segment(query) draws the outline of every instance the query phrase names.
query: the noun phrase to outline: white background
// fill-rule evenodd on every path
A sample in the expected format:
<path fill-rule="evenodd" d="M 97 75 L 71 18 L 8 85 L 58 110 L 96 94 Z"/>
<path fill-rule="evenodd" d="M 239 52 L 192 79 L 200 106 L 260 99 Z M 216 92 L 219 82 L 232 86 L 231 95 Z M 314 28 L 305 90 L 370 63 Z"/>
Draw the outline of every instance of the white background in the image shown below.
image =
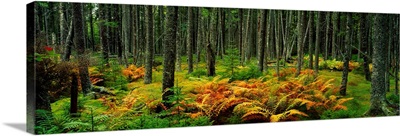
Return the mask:
<path fill-rule="evenodd" d="M 0 56 L 0 80 L 1 78 L 0 87 L 0 135 L 29 135 L 25 132 L 26 108 L 26 8 L 26 4 L 31 1 L 25 0 L 9 0 L 3 1 L 0 5 L 0 34 Z M 158 135 L 173 136 L 196 135 L 269 135 L 273 134 L 280 135 L 368 135 L 398 135 L 400 123 L 400 117 L 380 117 L 381 118 L 345 119 L 322 121 L 306 121 L 283 123 L 250 124 L 242 125 L 182 128 L 142 130 L 117 131 L 107 132 L 85 133 L 74 134 L 77 136 L 82 135 L 96 136 L 121 135 Z M 133 1 L 125 0 L 102 0 L 80 0 L 87 2 L 146 4 L 158 4 L 194 6 L 240 7 L 245 8 L 261 8 L 286 9 L 321 10 L 338 11 L 400 13 L 400 3 L 390 0 L 377 0 L 373 1 L 367 0 L 277 0 L 273 1 L 265 0 L 195 0 L 137 0 Z"/>

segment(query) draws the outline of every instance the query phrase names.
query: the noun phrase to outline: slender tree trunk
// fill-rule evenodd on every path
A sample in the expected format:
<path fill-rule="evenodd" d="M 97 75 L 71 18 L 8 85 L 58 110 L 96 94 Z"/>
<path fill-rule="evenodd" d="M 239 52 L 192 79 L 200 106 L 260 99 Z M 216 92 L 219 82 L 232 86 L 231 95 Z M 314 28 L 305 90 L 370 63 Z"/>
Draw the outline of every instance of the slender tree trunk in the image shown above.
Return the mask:
<path fill-rule="evenodd" d="M 89 78 L 88 69 L 89 61 L 85 52 L 84 35 L 84 29 L 82 21 L 82 4 L 78 3 L 74 3 L 73 5 L 74 11 L 73 9 L 74 20 L 73 18 L 74 24 L 73 22 L 75 36 L 74 39 L 75 46 L 77 50 L 77 56 L 79 64 L 79 70 L 81 85 L 82 91 L 85 96 L 92 88 L 91 82 Z"/>
<path fill-rule="evenodd" d="M 181 57 L 181 53 L 180 51 L 182 50 L 182 46 L 183 44 L 181 42 L 182 31 L 180 25 L 181 27 L 182 21 L 181 23 L 182 19 L 182 16 L 179 15 L 179 7 L 178 9 L 178 18 L 177 25 L 178 27 L 176 29 L 176 42 L 175 40 L 176 44 L 176 71 L 180 72 L 181 70 L 182 72 L 181 60 L 182 62 Z"/>
<path fill-rule="evenodd" d="M 260 71 L 263 72 L 264 70 L 264 54 L 266 39 L 265 40 L 266 34 L 266 19 L 267 15 L 266 10 L 261 10 L 260 15 L 261 17 L 260 24 L 259 28 L 260 27 L 258 41 L 259 50 L 258 61 L 258 66 Z"/>
<path fill-rule="evenodd" d="M 145 71 L 144 84 L 150 84 L 152 81 L 152 72 L 153 54 L 153 50 L 154 46 L 153 41 L 153 19 L 152 6 L 146 6 L 146 25 L 147 23 L 146 32 L 146 54 Z"/>
<path fill-rule="evenodd" d="M 220 25 L 221 40 L 220 38 L 221 41 L 220 44 L 221 42 L 220 47 L 221 47 L 220 52 L 221 59 L 223 59 L 223 55 L 225 54 L 225 46 L 226 46 L 225 42 L 226 44 L 225 39 L 226 41 L 225 37 L 226 33 L 225 35 L 225 13 L 223 8 L 219 8 L 220 20 L 219 18 L 220 22 L 221 27 Z"/>
<path fill-rule="evenodd" d="M 244 62 L 245 64 L 246 59 L 245 54 L 246 56 L 246 50 L 248 48 L 249 45 L 250 47 L 249 42 L 249 37 L 250 29 L 249 25 L 250 27 L 250 21 L 251 11 L 249 8 L 248 10 L 246 24 L 246 29 L 245 40 L 246 40 L 245 44 L 246 42 L 245 46 L 242 47 L 241 58 L 242 65 Z M 244 48 L 246 47 L 246 49 Z"/>
<path fill-rule="evenodd" d="M 276 71 L 277 75 L 279 81 L 280 79 L 280 74 L 279 70 L 280 70 L 279 66 L 280 60 L 280 31 L 279 29 L 281 24 L 279 22 L 279 18 L 276 17 L 279 17 L 279 11 L 275 11 L 276 15 L 274 15 L 274 19 L 275 18 L 277 19 L 275 23 L 275 37 L 276 35 L 275 39 L 276 45 L 275 43 L 276 49 L 276 60 L 277 58 L 276 65 Z"/>
<path fill-rule="evenodd" d="M 299 29 L 298 40 L 297 54 L 298 56 L 297 69 L 295 75 L 297 78 L 300 74 L 303 61 L 303 54 L 304 44 L 306 33 L 306 12 L 300 11 L 298 11 L 298 31 Z"/>
<path fill-rule="evenodd" d="M 175 65 L 175 61 L 176 45 L 174 45 L 176 42 L 176 35 L 178 12 L 178 7 L 174 6 L 168 6 L 167 8 L 166 25 L 166 29 L 164 55 L 164 63 L 163 61 L 164 66 L 163 70 L 162 89 L 163 94 L 162 95 L 163 104 L 167 107 L 169 108 L 173 105 L 169 102 L 171 95 L 175 95 L 174 94 L 173 90 L 168 90 L 173 87 L 175 78 L 174 79 Z"/>
<path fill-rule="evenodd" d="M 264 51 L 264 67 L 265 71 L 268 71 L 268 56 L 270 51 L 269 49 L 271 45 L 270 41 L 271 37 L 271 34 L 272 24 L 270 20 L 272 20 L 271 13 L 273 11 L 269 10 L 268 13 L 266 10 L 266 14 L 268 14 L 266 18 L 267 18 L 269 19 L 265 22 L 266 24 L 266 37 L 265 41 L 266 43 Z"/>
<path fill-rule="evenodd" d="M 69 25 L 68 35 L 67 36 L 65 40 L 65 47 L 63 57 L 62 56 L 62 61 L 69 61 L 70 59 L 71 52 L 72 48 L 73 40 L 71 39 L 74 39 L 74 32 L 73 34 L 74 29 L 73 25 L 73 22 L 72 19 Z"/>
<path fill-rule="evenodd" d="M 68 34 L 67 25 L 64 14 L 64 3 L 60 2 L 59 5 L 59 18 L 60 40 L 60 45 L 64 47 L 65 47 L 66 37 Z"/>
<path fill-rule="evenodd" d="M 91 31 L 90 38 L 91 36 L 90 40 L 92 51 L 96 51 L 95 44 L 94 34 L 93 19 L 93 12 L 92 14 L 93 10 L 93 6 L 94 6 L 93 4 L 89 4 L 90 8 L 89 17 L 90 33 Z"/>
<path fill-rule="evenodd" d="M 122 7 L 122 31 L 122 43 L 124 47 L 123 55 L 123 59 L 126 67 L 130 66 L 129 65 L 128 60 L 129 53 L 130 41 L 130 36 L 131 38 L 129 31 L 131 30 L 130 25 L 131 20 L 130 9 L 130 5 L 121 5 Z"/>
<path fill-rule="evenodd" d="M 343 63 L 344 61 L 342 80 L 340 89 L 340 93 L 342 96 L 346 96 L 347 84 L 348 80 L 349 66 L 350 57 L 351 53 L 352 38 L 352 25 L 353 27 L 352 20 L 352 15 L 351 13 L 347 13 L 346 33 L 345 42 L 345 47 L 344 58 Z"/>
<path fill-rule="evenodd" d="M 397 30 L 397 35 L 399 39 L 397 39 L 398 41 L 396 42 L 397 46 L 397 51 L 394 52 L 398 53 L 395 55 L 397 56 L 395 64 L 396 62 L 397 64 L 395 70 L 395 77 L 398 77 L 395 80 L 395 93 L 398 97 L 400 95 L 399 92 L 399 82 L 400 78 L 399 74 L 400 64 L 400 15 L 397 15 L 397 26 L 398 32 Z"/>
<path fill-rule="evenodd" d="M 314 12 L 312 11 L 310 11 L 309 14 L 310 27 L 309 34 L 309 45 L 308 49 L 309 53 L 309 68 L 312 69 L 313 69 L 313 61 L 314 57 L 313 52 L 314 52 L 313 47 L 315 47 L 315 43 L 314 32 L 315 28 L 314 30 Z"/>
<path fill-rule="evenodd" d="M 325 39 L 325 47 L 324 60 L 327 60 L 329 55 L 329 38 L 330 22 L 331 16 L 330 12 L 327 12 L 326 17 L 325 23 L 326 23 Z"/>
<path fill-rule="evenodd" d="M 132 17 L 134 24 L 132 26 L 133 28 L 132 32 L 133 38 L 133 46 L 132 44 L 133 50 L 133 63 L 134 65 L 138 65 L 138 59 L 139 55 L 138 57 L 139 43 L 139 20 L 140 22 L 139 13 L 139 6 L 133 6 L 133 16 L 132 14 L 133 18 Z"/>
<path fill-rule="evenodd" d="M 318 76 L 319 64 L 319 58 L 320 46 L 322 43 L 322 32 L 321 30 L 323 27 L 324 12 L 318 12 L 318 19 L 316 24 L 317 24 L 316 32 L 316 36 L 315 53 L 315 58 L 314 71 L 315 77 Z"/>
<path fill-rule="evenodd" d="M 202 28 L 203 24 L 201 23 L 203 23 L 201 13 L 201 8 L 198 8 L 197 19 L 198 19 L 197 32 L 197 38 L 196 42 L 197 48 L 196 57 L 197 55 L 196 64 L 197 64 L 196 68 L 199 68 L 198 65 L 200 63 L 201 59 L 201 52 L 202 48 L 200 47 L 202 47 L 201 43 L 202 45 L 202 40 L 204 40 L 202 36 Z"/>
<path fill-rule="evenodd" d="M 106 12 L 107 7 L 106 6 L 108 5 L 100 4 L 99 5 L 99 9 L 100 15 L 99 19 L 100 23 L 99 25 L 100 27 L 100 40 L 102 47 L 102 55 L 104 63 L 107 65 L 109 64 L 108 60 L 109 58 L 108 53 L 109 55 L 108 39 L 108 35 L 107 26 L 105 26 L 105 22 L 106 22 L 108 17 L 107 16 L 107 10 Z"/>
<path fill-rule="evenodd" d="M 194 20 L 193 18 L 194 14 L 193 9 L 192 7 L 188 7 L 188 21 L 187 38 L 187 48 L 188 66 L 188 74 L 192 73 L 193 71 L 193 56 L 194 38 Z"/>
<path fill-rule="evenodd" d="M 207 76 L 215 76 L 215 60 L 216 58 L 215 53 L 212 49 L 212 47 L 216 48 L 216 40 L 217 34 L 216 30 L 217 22 L 217 17 L 213 14 L 215 10 L 214 8 L 210 11 L 212 11 L 210 19 L 210 23 L 211 23 L 209 27 L 210 27 L 209 37 L 209 41 L 207 45 L 206 44 L 207 60 Z"/>
<path fill-rule="evenodd" d="M 239 37 L 238 41 L 239 45 L 239 51 L 241 54 L 241 56 L 240 65 L 243 66 L 243 53 L 242 55 L 243 49 L 243 9 L 238 9 L 239 19 L 238 26 L 239 24 L 239 29 L 238 33 Z"/>
<path fill-rule="evenodd" d="M 332 58 L 335 59 L 336 59 L 337 50 L 336 52 L 336 50 L 338 45 L 337 44 L 338 25 L 338 21 L 336 20 L 340 20 L 340 17 L 339 17 L 337 12 L 333 12 L 332 15 L 333 30 L 332 35 Z"/>
<path fill-rule="evenodd" d="M 371 81 L 371 76 L 369 68 L 369 60 L 367 55 L 368 49 L 368 37 L 367 33 L 366 18 L 367 14 L 363 13 L 361 13 L 360 22 L 360 27 L 359 31 L 360 35 L 360 40 L 359 45 L 360 43 L 361 50 L 363 53 L 363 58 L 364 62 L 363 63 L 365 78 L 367 81 Z"/>

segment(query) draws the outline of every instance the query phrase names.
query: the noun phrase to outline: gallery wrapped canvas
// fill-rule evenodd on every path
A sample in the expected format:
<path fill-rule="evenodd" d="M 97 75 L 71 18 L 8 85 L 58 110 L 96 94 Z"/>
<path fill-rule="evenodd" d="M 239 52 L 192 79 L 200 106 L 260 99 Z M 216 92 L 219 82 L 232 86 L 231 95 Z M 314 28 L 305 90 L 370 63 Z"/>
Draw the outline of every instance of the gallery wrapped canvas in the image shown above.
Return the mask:
<path fill-rule="evenodd" d="M 399 90 L 400 48 L 399 27 L 400 18 L 398 14 L 292 10 L 258 9 L 214 7 L 202 7 L 93 3 L 51 2 L 34 2 L 27 5 L 27 131 L 36 134 L 53 134 L 79 132 L 88 132 L 219 125 L 253 123 L 263 123 L 331 119 L 358 118 L 399 115 Z"/>

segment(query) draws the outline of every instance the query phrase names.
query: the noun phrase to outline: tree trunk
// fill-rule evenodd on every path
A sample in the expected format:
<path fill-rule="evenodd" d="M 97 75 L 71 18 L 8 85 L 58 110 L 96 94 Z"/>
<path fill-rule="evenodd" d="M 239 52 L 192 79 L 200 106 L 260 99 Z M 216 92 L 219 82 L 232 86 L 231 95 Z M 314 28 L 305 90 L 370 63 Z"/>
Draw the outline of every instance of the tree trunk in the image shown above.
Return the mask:
<path fill-rule="evenodd" d="M 277 58 L 276 65 L 276 72 L 278 79 L 279 81 L 280 79 L 280 74 L 279 70 L 281 69 L 279 67 L 280 63 L 279 65 L 280 59 L 280 34 L 281 36 L 280 32 L 280 28 L 279 30 L 281 24 L 279 22 L 279 11 L 275 11 L 274 19 L 275 17 L 276 19 L 276 23 L 274 20 L 275 24 L 275 39 L 276 45 L 275 43 L 276 51 L 276 60 Z"/>
<path fill-rule="evenodd" d="M 93 10 L 93 6 L 94 6 L 93 4 L 89 4 L 90 8 L 89 17 L 90 33 L 91 31 L 90 38 L 91 36 L 90 40 L 92 51 L 96 51 L 95 42 L 94 35 L 93 20 L 93 12 L 92 14 Z"/>
<path fill-rule="evenodd" d="M 178 17 L 177 21 L 176 36 L 176 51 L 177 49 L 176 54 L 176 71 L 180 72 L 181 70 L 182 72 L 181 60 L 182 62 L 181 57 L 181 52 L 180 52 L 182 49 L 181 38 L 182 34 L 181 29 L 182 20 L 182 16 L 179 15 L 179 7 L 178 9 Z"/>
<path fill-rule="evenodd" d="M 188 7 L 188 13 L 187 11 L 188 16 L 188 20 L 187 37 L 187 53 L 188 61 L 187 59 L 188 65 L 188 74 L 192 73 L 193 71 L 193 55 L 194 39 L 194 25 L 193 20 L 194 22 L 193 15 L 194 17 L 193 7 Z"/>
<path fill-rule="evenodd" d="M 340 89 L 340 93 L 342 96 L 346 96 L 347 85 L 348 79 L 349 68 L 349 64 L 351 52 L 352 46 L 351 48 L 352 42 L 352 26 L 353 28 L 352 19 L 352 15 L 351 13 L 347 13 L 346 33 L 345 42 L 345 47 L 344 58 L 343 63 L 344 61 L 343 67 L 343 71 L 341 84 Z"/>
<path fill-rule="evenodd" d="M 298 35 L 298 41 L 297 53 L 298 57 L 297 68 L 295 75 L 297 78 L 300 74 L 303 61 L 303 54 L 304 44 L 306 33 L 306 12 L 300 11 L 298 11 L 298 28 L 299 32 Z"/>
<path fill-rule="evenodd" d="M 312 11 L 310 11 L 309 14 L 310 27 L 309 34 L 309 45 L 308 49 L 309 53 L 309 69 L 313 69 L 313 61 L 314 57 L 313 52 L 314 52 L 313 47 L 315 47 L 315 43 L 314 32 L 315 28 L 314 30 L 314 12 Z"/>
<path fill-rule="evenodd" d="M 82 5 L 81 3 L 73 3 L 73 12 L 74 20 L 73 18 L 74 24 L 73 22 L 75 36 L 74 39 L 75 46 L 77 50 L 77 55 L 79 66 L 79 70 L 81 85 L 82 91 L 85 96 L 90 90 L 92 86 L 89 78 L 88 69 L 89 61 L 86 55 L 85 50 L 84 37 L 83 33 L 84 33 L 83 29 L 84 29 L 82 22 Z"/>
<path fill-rule="evenodd" d="M 337 12 L 333 12 L 332 17 L 333 28 L 332 37 L 332 59 L 336 59 L 336 58 L 337 51 L 336 50 L 338 45 L 337 44 L 338 25 L 338 20 L 341 18 L 339 17 Z"/>
<path fill-rule="evenodd" d="M 146 31 L 146 54 L 145 71 L 144 84 L 150 84 L 152 81 L 152 72 L 153 54 L 153 50 L 154 46 L 153 41 L 153 19 L 152 6 L 146 6 L 146 26 L 147 24 Z"/>
<path fill-rule="evenodd" d="M 395 70 L 395 77 L 398 77 L 395 80 L 395 93 L 398 97 L 399 95 L 399 82 L 400 78 L 399 73 L 400 65 L 400 15 L 397 15 L 397 28 L 399 31 L 397 31 L 397 35 L 399 39 L 398 38 L 396 43 L 397 45 L 397 51 L 395 50 L 396 54 L 397 52 L 396 57 L 398 58 L 394 59 L 397 61 L 395 63 L 397 64 Z"/>
<path fill-rule="evenodd" d="M 202 45 L 201 46 L 203 38 L 202 35 L 202 28 L 203 24 L 201 23 L 203 23 L 201 13 L 201 8 L 198 8 L 197 19 L 198 23 L 197 28 L 197 38 L 196 43 L 197 41 L 196 46 L 197 46 L 196 55 L 197 57 L 196 62 L 196 66 L 197 64 L 196 68 L 199 68 L 198 65 L 200 63 L 201 59 L 201 53 L 202 47 L 201 49 Z"/>
<path fill-rule="evenodd" d="M 127 67 L 129 66 L 128 59 L 129 54 L 130 40 L 130 36 L 131 38 L 129 31 L 131 30 L 130 25 L 131 20 L 130 11 L 130 5 L 121 5 L 122 7 L 122 31 L 122 43 L 124 47 L 123 54 L 123 58 L 125 66 Z"/>
<path fill-rule="evenodd" d="M 316 32 L 316 36 L 315 53 L 315 58 L 314 71 L 314 75 L 315 77 L 318 76 L 319 64 L 319 58 L 320 46 L 322 43 L 322 33 L 321 29 L 323 28 L 323 24 L 324 16 L 325 13 L 321 11 L 322 12 L 318 12 L 318 19 L 316 24 L 317 24 Z"/>
<path fill-rule="evenodd" d="M 373 51 L 372 64 L 373 64 L 371 80 L 371 88 L 370 108 L 366 113 L 367 116 L 378 116 L 387 115 L 391 114 L 387 106 L 386 94 L 385 85 L 385 71 L 386 71 L 385 67 L 385 63 L 386 47 L 387 45 L 385 41 L 387 40 L 384 34 L 388 31 L 386 27 L 387 24 L 386 19 L 387 15 L 383 14 L 376 14 L 374 18 L 374 23 L 373 28 L 374 32 L 373 35 Z"/>
<path fill-rule="evenodd" d="M 73 41 L 72 39 L 74 39 L 74 32 L 73 34 L 74 29 L 73 25 L 73 22 L 72 19 L 69 25 L 68 35 L 67 36 L 65 40 L 65 47 L 63 57 L 62 56 L 62 61 L 69 61 L 70 59 L 71 52 Z"/>
<path fill-rule="evenodd" d="M 264 70 L 264 53 L 266 41 L 265 36 L 266 38 L 266 21 L 267 15 L 266 10 L 261 10 L 260 17 L 261 15 L 259 35 L 258 42 L 259 49 L 258 61 L 258 66 L 260 71 L 263 72 Z"/>
<path fill-rule="evenodd" d="M 368 49 L 368 39 L 366 22 L 367 21 L 366 18 L 367 14 L 363 13 L 361 13 L 360 22 L 360 27 L 359 31 L 360 35 L 360 40 L 359 45 L 360 43 L 361 50 L 363 53 L 363 61 L 364 59 L 363 66 L 364 70 L 365 78 L 367 81 L 371 81 L 371 76 L 369 68 L 369 60 L 367 55 Z"/>
<path fill-rule="evenodd" d="M 176 45 L 175 45 L 177 25 L 178 7 L 174 6 L 169 6 L 167 7 L 166 28 L 166 34 L 164 40 L 165 40 L 164 55 L 164 63 L 163 61 L 164 66 L 163 70 L 162 89 L 163 94 L 162 95 L 163 104 L 167 107 L 170 108 L 173 104 L 169 102 L 171 94 L 172 95 L 174 95 L 174 92 L 170 90 L 169 89 L 174 86 L 174 83 L 175 61 Z"/>
<path fill-rule="evenodd" d="M 221 39 L 220 46 L 220 54 L 222 60 L 223 58 L 224 53 L 225 55 L 225 46 L 226 46 L 225 42 L 226 44 L 225 39 L 226 41 L 225 37 L 226 33 L 225 35 L 225 13 L 223 8 L 219 8 L 220 22 L 220 29 L 221 37 L 220 41 Z"/>
<path fill-rule="evenodd" d="M 71 78 L 72 78 L 70 94 L 71 95 L 70 98 L 70 114 L 73 116 L 77 113 L 78 109 L 78 77 L 77 73 L 73 73 L 72 75 L 71 73 Z"/>
<path fill-rule="evenodd" d="M 241 55 L 242 56 L 243 56 L 242 52 L 243 52 L 243 9 L 238 9 L 239 11 L 238 10 L 239 18 L 239 23 L 238 21 L 239 28 L 238 33 L 239 37 L 238 41 L 239 45 L 239 52 Z M 243 65 L 243 60 L 242 58 L 244 57 L 241 57 L 240 64 L 242 67 Z"/>
<path fill-rule="evenodd" d="M 246 50 L 248 48 L 249 45 L 250 47 L 249 42 L 249 37 L 250 29 L 249 25 L 250 27 L 250 21 L 251 11 L 249 8 L 248 10 L 246 23 L 246 27 L 245 40 L 246 40 L 245 44 L 246 42 L 245 46 L 242 47 L 241 58 L 241 62 L 242 64 L 245 63 L 245 58 L 246 60 L 245 54 L 246 56 Z M 244 48 L 246 47 L 246 49 Z"/>
<path fill-rule="evenodd" d="M 99 19 L 100 23 L 99 25 L 100 27 L 100 40 L 102 47 L 102 54 L 103 60 L 106 65 L 108 65 L 109 61 L 108 63 L 109 55 L 108 57 L 109 52 L 108 41 L 108 35 L 107 26 L 105 26 L 105 22 L 106 22 L 108 17 L 107 16 L 107 5 L 101 4 L 99 4 L 99 9 L 100 15 Z"/>
<path fill-rule="evenodd" d="M 139 12 L 138 14 L 139 7 L 137 6 L 133 6 L 132 8 L 133 14 L 132 20 L 133 18 L 132 23 L 133 21 L 132 30 L 132 37 L 133 35 L 132 43 L 134 44 L 132 44 L 133 64 L 136 65 L 137 65 L 138 58 L 139 42 L 139 34 L 138 36 L 139 30 Z"/>
<path fill-rule="evenodd" d="M 60 45 L 65 47 L 66 37 L 68 34 L 67 24 L 65 19 L 64 12 L 64 3 L 60 2 L 59 5 L 59 18 L 60 40 Z"/>
<path fill-rule="evenodd" d="M 211 49 L 214 47 L 216 47 L 216 40 L 217 34 L 216 30 L 217 22 L 217 17 L 212 13 L 216 10 L 214 9 L 210 10 L 212 11 L 210 19 L 210 26 L 209 38 L 208 36 L 209 40 L 208 44 L 206 44 L 207 60 L 207 76 L 214 76 L 216 75 L 215 70 L 215 58 L 216 60 L 215 52 Z"/>
<path fill-rule="evenodd" d="M 324 60 L 328 60 L 329 52 L 329 38 L 330 22 L 331 16 L 330 12 L 327 12 L 326 17 L 325 23 L 326 23 L 325 39 L 325 47 Z"/>

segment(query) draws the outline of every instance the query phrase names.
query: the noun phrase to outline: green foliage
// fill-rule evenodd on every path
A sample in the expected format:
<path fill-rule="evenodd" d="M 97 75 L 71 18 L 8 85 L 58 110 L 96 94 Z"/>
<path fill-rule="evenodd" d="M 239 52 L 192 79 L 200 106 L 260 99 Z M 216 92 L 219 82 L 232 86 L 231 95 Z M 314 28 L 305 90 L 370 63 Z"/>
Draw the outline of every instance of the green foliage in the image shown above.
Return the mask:
<path fill-rule="evenodd" d="M 198 69 L 195 70 L 191 73 L 185 76 L 185 78 L 192 77 L 196 77 L 200 78 L 200 77 L 208 75 L 207 74 L 207 73 L 206 69 L 200 69 L 202 68 Z"/>
<path fill-rule="evenodd" d="M 260 77 L 263 76 L 263 73 L 259 71 L 257 66 L 255 65 L 250 65 L 249 67 L 245 68 L 243 68 L 233 75 L 229 80 L 229 82 L 235 81 L 238 80 L 244 80 L 255 79 Z"/>
<path fill-rule="evenodd" d="M 240 64 L 239 60 L 240 60 L 239 50 L 235 49 L 228 49 L 227 51 L 226 49 L 226 54 L 223 59 L 224 59 L 222 65 L 226 67 L 226 71 L 224 72 L 228 75 L 226 76 L 233 76 L 235 74 L 234 71 L 239 68 L 236 67 Z"/>
<path fill-rule="evenodd" d="M 395 104 L 399 104 L 399 95 L 391 94 L 387 97 L 387 99 L 388 101 Z"/>
<path fill-rule="evenodd" d="M 332 119 L 349 118 L 356 118 L 361 116 L 357 115 L 357 112 L 356 111 L 348 110 L 339 110 L 335 111 L 331 110 L 326 110 L 328 111 L 323 112 L 321 116 L 320 115 L 321 119 Z"/>
<path fill-rule="evenodd" d="M 107 26 L 114 28 L 118 27 L 118 22 L 108 21 L 110 22 L 105 22 L 104 25 Z"/>
<path fill-rule="evenodd" d="M 104 73 L 105 87 L 109 87 L 113 88 L 117 90 L 123 90 L 127 91 L 128 89 L 127 84 L 129 83 L 126 77 L 125 77 L 121 74 L 122 68 L 118 65 L 113 66 L 113 64 L 110 68 L 105 70 Z"/>

